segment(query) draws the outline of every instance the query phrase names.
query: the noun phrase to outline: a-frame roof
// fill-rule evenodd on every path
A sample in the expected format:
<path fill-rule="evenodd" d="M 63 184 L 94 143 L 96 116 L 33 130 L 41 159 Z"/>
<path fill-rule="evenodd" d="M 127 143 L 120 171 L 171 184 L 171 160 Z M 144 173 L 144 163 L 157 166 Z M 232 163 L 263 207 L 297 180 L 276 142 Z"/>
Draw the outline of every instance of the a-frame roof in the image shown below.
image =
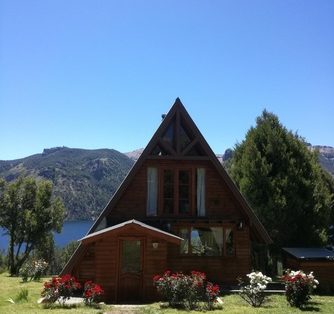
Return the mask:
<path fill-rule="evenodd" d="M 164 118 L 143 152 L 126 177 L 108 204 L 102 212 L 87 234 L 94 232 L 101 221 L 110 212 L 132 180 L 134 176 L 141 167 L 145 160 L 149 158 L 192 159 L 195 157 L 186 155 L 195 147 L 198 148 L 196 158 L 210 160 L 221 176 L 240 204 L 246 216 L 249 218 L 252 228 L 255 232 L 257 238 L 268 244 L 272 242 L 267 232 L 234 183 L 223 167 L 192 119 L 181 102 L 179 98 L 177 98 L 171 109 Z M 191 135 L 190 143 L 182 150 L 180 143 L 175 143 L 174 148 L 161 140 L 173 121 L 177 124 L 176 129 L 184 122 L 187 130 Z M 156 155 L 154 149 L 160 145 L 167 155 L 166 157 L 164 153 Z M 181 132 L 179 130 L 175 132 Z"/>
<path fill-rule="evenodd" d="M 252 234 L 261 242 L 268 244 L 272 242 L 270 237 L 261 223 L 219 161 L 192 119 L 181 102 L 179 98 L 177 98 L 169 112 L 164 118 L 139 158 L 133 166 L 126 177 L 105 208 L 90 229 L 87 234 L 88 235 L 96 231 L 103 218 L 107 216 L 117 203 L 125 191 L 140 168 L 147 159 L 162 159 L 166 158 L 170 159 L 185 160 L 201 159 L 211 161 L 213 165 L 239 203 L 243 213 L 250 220 L 251 230 Z M 73 263 L 73 256 L 62 272 L 66 272 Z M 180 142 L 180 134 L 186 134 L 183 137 L 186 141 Z M 80 245 L 74 255 L 80 254 Z M 170 129 L 173 124 L 173 130 Z"/>

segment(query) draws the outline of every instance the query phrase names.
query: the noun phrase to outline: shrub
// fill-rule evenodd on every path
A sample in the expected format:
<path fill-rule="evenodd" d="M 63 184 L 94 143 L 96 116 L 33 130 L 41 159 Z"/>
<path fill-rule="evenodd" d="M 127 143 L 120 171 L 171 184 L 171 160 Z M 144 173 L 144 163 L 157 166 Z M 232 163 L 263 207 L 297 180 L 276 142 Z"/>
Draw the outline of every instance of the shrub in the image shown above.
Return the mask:
<path fill-rule="evenodd" d="M 196 271 L 192 271 L 190 275 L 186 275 L 181 272 L 173 273 L 170 271 L 165 271 L 162 276 L 158 275 L 154 276 L 153 281 L 158 291 L 171 307 L 176 307 L 180 306 L 185 308 L 194 309 L 199 307 L 199 302 L 205 302 L 208 309 L 213 309 L 213 303 L 216 301 L 220 291 L 218 285 L 215 285 L 207 281 L 204 273 Z"/>
<path fill-rule="evenodd" d="M 284 276 L 283 274 L 282 279 L 285 283 L 285 294 L 288 302 L 291 306 L 301 308 L 305 306 L 307 302 L 311 299 L 311 294 L 316 287 L 319 283 L 315 278 L 312 271 L 308 275 L 301 270 L 297 271 L 286 270 Z"/>
<path fill-rule="evenodd" d="M 272 281 L 273 280 L 269 277 L 265 276 L 262 272 L 253 272 L 249 274 L 246 275 L 249 279 L 249 284 L 245 284 L 241 279 L 239 279 L 240 291 L 239 295 L 247 302 L 254 307 L 260 307 L 263 303 L 265 300 L 266 296 L 264 292 L 266 288 L 268 283 Z"/>
<path fill-rule="evenodd" d="M 101 286 L 91 281 L 87 281 L 84 285 L 84 290 L 83 295 L 85 304 L 90 306 L 93 304 L 98 302 L 100 298 L 104 293 L 104 291 L 101 287 Z"/>
<path fill-rule="evenodd" d="M 71 274 L 67 274 L 60 277 L 52 277 L 51 280 L 44 283 L 44 288 L 41 294 L 45 299 L 46 302 L 51 303 L 57 301 L 63 305 L 65 304 L 66 300 L 73 296 L 75 291 L 81 288 L 81 286 L 74 276 L 69 275 Z"/>
<path fill-rule="evenodd" d="M 47 267 L 48 267 L 48 263 L 42 259 L 28 259 L 21 268 L 19 273 L 22 278 L 23 281 L 26 282 L 29 280 L 39 280 L 43 274 L 44 274 Z"/>

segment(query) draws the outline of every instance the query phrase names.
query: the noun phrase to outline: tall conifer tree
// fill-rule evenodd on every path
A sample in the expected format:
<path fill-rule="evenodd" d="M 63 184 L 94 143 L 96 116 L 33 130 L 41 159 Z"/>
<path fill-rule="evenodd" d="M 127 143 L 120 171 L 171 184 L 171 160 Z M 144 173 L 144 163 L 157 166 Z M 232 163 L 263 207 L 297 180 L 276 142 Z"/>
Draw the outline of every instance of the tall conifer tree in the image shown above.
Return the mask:
<path fill-rule="evenodd" d="M 297 246 L 304 247 L 324 244 L 327 240 L 327 232 L 333 207 L 333 192 L 330 188 L 330 184 L 325 180 L 324 171 L 319 164 L 317 153 L 310 151 L 302 138 L 288 130 L 282 125 L 276 115 L 264 110 L 261 116 L 257 118 L 255 127 L 251 127 L 247 133 L 245 140 L 236 146 L 229 169 L 230 173 L 243 194 L 251 205 L 270 234 L 276 247 L 289 246 Z"/>

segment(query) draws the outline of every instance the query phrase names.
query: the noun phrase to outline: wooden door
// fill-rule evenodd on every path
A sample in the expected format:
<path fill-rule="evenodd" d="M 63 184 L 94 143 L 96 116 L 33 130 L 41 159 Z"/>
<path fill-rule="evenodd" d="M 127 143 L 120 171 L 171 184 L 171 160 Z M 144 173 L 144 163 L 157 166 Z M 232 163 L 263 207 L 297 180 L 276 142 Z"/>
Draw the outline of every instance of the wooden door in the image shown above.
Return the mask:
<path fill-rule="evenodd" d="M 144 241 L 141 239 L 132 238 L 126 239 L 127 238 L 119 240 L 120 258 L 119 270 L 118 279 L 118 294 L 117 301 L 120 303 L 138 303 L 142 302 L 143 296 L 143 247 Z"/>

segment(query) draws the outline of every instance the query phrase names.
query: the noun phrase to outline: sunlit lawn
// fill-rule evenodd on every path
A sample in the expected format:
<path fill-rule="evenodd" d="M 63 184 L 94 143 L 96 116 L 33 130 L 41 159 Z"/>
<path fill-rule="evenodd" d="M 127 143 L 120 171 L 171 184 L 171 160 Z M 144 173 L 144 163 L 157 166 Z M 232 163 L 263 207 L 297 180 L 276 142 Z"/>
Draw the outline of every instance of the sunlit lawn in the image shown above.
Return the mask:
<path fill-rule="evenodd" d="M 61 313 L 65 314 L 78 313 L 120 313 L 128 314 L 132 313 L 141 314 L 152 314 L 156 313 L 171 314 L 202 313 L 200 312 L 161 308 L 159 304 L 156 303 L 142 307 L 127 309 L 121 309 L 111 306 L 104 306 L 98 309 L 86 307 L 81 305 L 71 308 L 63 308 L 56 306 L 50 309 L 42 307 L 44 305 L 37 304 L 44 281 L 23 283 L 20 278 L 14 277 L 9 277 L 8 274 L 0 274 L 0 313 L 8 314 L 15 313 L 22 313 L 26 314 L 37 313 L 44 313 L 57 314 Z M 253 308 L 250 306 L 237 295 L 223 295 L 224 304 L 222 309 L 213 311 L 208 313 L 220 314 L 249 313 L 270 313 L 274 314 L 303 313 L 334 313 L 334 296 L 313 296 L 311 301 L 308 307 L 302 311 L 291 307 L 287 305 L 284 295 L 271 295 L 268 302 L 262 308 Z M 28 301 L 17 301 L 16 299 L 21 289 L 29 289 Z M 13 299 L 15 304 L 7 301 L 9 298 Z"/>

